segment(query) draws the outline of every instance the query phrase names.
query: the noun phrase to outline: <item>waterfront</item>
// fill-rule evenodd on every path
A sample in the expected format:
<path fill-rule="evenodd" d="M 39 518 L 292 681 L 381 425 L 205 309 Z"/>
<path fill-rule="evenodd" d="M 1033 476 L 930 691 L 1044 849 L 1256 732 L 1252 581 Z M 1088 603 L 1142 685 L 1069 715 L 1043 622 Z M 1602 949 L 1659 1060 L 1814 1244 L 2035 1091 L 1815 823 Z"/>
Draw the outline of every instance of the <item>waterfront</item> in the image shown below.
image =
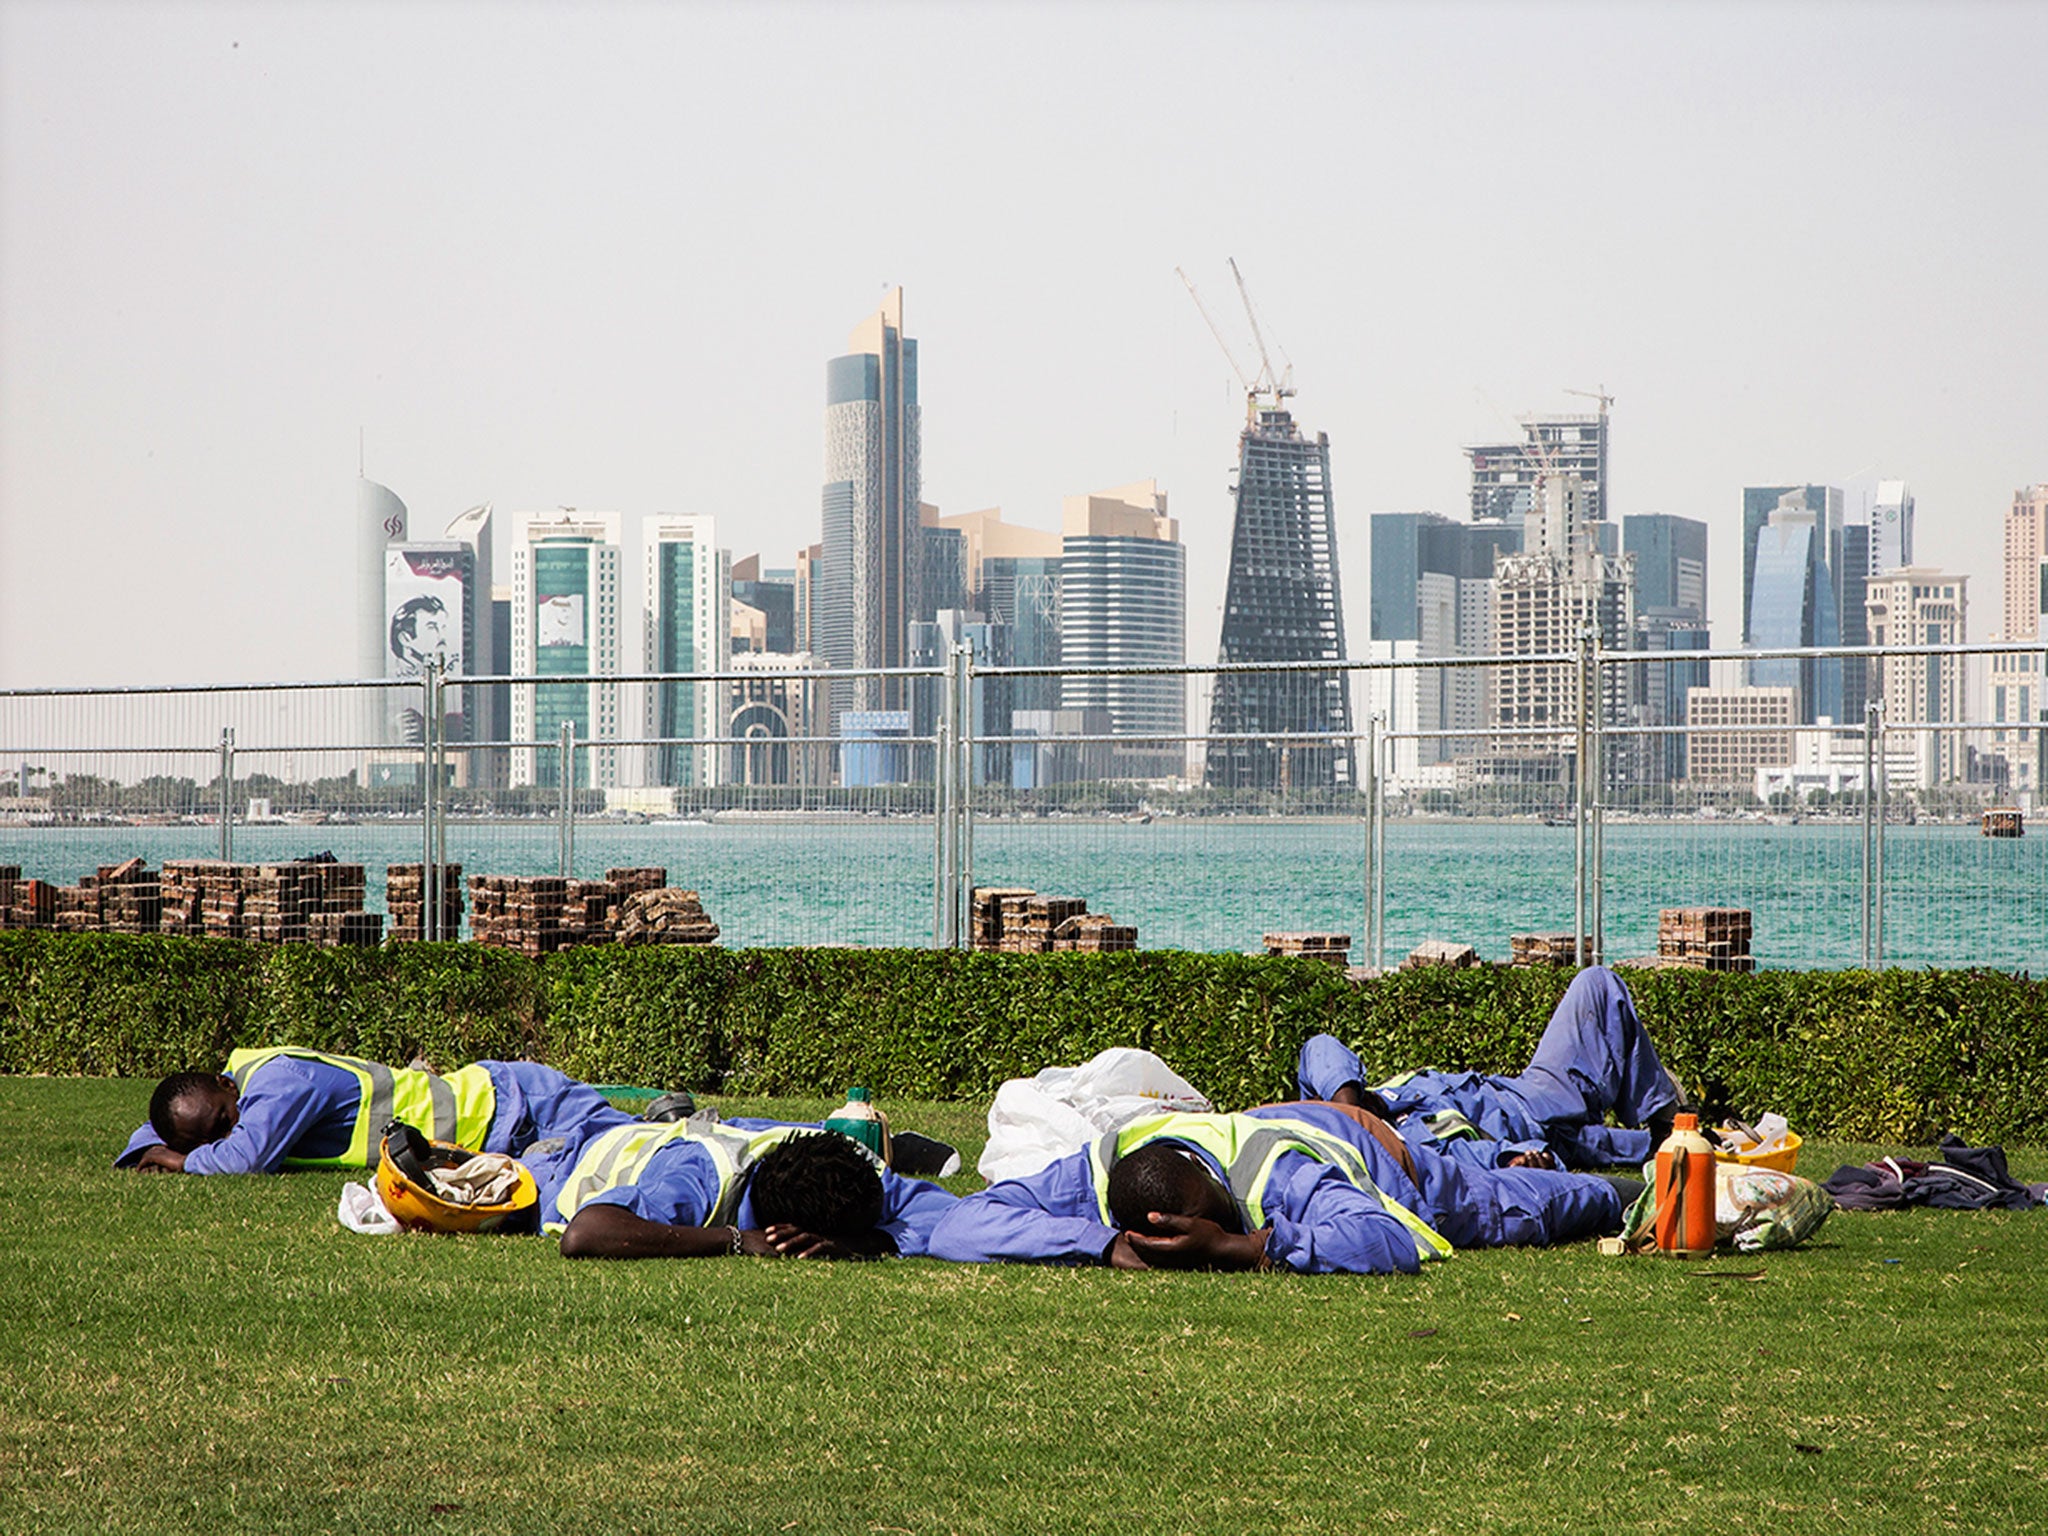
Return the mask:
<path fill-rule="evenodd" d="M 977 821 L 972 839 L 975 880 L 1086 898 L 1090 908 L 1137 927 L 1140 947 L 1255 952 L 1266 930 L 1336 930 L 1364 940 L 1364 826 L 1345 820 L 1163 818 L 1147 824 L 1076 820 Z M 613 866 L 661 865 L 672 885 L 699 890 L 727 945 L 930 944 L 935 860 L 932 827 L 910 818 L 857 821 L 579 823 L 573 874 L 594 879 Z M 1676 822 L 1609 824 L 1605 837 L 1605 939 L 1610 960 L 1653 953 L 1659 907 L 1693 905 L 1747 906 L 1754 914 L 1754 951 L 1761 966 L 1838 967 L 1861 963 L 1863 830 L 1857 822 L 1792 824 Z M 1994 841 L 1967 826 L 1890 827 L 1885 834 L 1885 961 L 1896 966 L 1983 966 L 2048 973 L 2048 835 Z M 1420 821 L 1390 823 L 1386 835 L 1386 955 L 1391 962 L 1427 938 L 1472 942 L 1486 958 L 1505 959 L 1510 933 L 1569 931 L 1575 840 L 1570 827 Z M 139 854 L 148 864 L 218 855 L 214 827 L 69 827 L 0 832 L 0 863 L 22 865 L 24 876 L 69 884 L 96 868 Z M 382 911 L 385 865 L 420 860 L 418 827 L 398 822 L 331 826 L 236 826 L 233 855 L 242 862 L 276 861 L 323 851 L 367 867 L 369 908 Z M 557 869 L 557 829 L 551 822 L 450 823 L 447 856 L 468 874 L 549 875 Z"/>

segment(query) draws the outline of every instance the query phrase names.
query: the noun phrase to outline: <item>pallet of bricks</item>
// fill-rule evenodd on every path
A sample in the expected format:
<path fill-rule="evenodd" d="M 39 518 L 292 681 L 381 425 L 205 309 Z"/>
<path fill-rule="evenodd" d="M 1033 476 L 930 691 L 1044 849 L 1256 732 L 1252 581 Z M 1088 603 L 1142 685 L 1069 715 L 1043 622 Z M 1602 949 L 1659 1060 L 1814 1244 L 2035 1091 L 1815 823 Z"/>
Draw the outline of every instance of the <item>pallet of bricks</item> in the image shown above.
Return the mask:
<path fill-rule="evenodd" d="M 1340 967 L 1348 967 L 1352 936 L 1345 933 L 1311 932 L 1268 933 L 1262 936 L 1267 957 L 1295 957 L 1316 959 Z"/>
<path fill-rule="evenodd" d="M 1578 964 L 1578 941 L 1573 934 L 1515 934 L 1510 936 L 1510 964 L 1519 967 L 1544 966 L 1574 966 Z M 1590 955 L 1591 947 L 1589 942 L 1585 947 Z"/>
<path fill-rule="evenodd" d="M 617 868 L 606 871 L 606 881 L 618 895 L 613 919 L 615 942 L 625 945 L 667 944 L 672 945 L 707 945 L 716 942 L 721 930 L 703 909 L 698 891 L 666 888 L 667 871 L 660 868 Z"/>
<path fill-rule="evenodd" d="M 167 860 L 159 879 L 159 928 L 165 933 L 239 938 L 259 942 L 373 946 L 382 938 L 382 916 L 362 911 L 365 891 L 364 866 L 322 859 L 248 865 L 216 860 Z"/>
<path fill-rule="evenodd" d="M 386 910 L 390 925 L 390 936 L 394 942 L 418 942 L 425 936 L 427 909 L 426 877 L 429 867 L 424 863 L 388 864 L 386 875 Z M 439 938 L 451 940 L 460 938 L 464 907 L 461 864 L 451 863 L 440 866 L 440 905 Z"/>
<path fill-rule="evenodd" d="M 1661 909 L 1659 924 L 1658 957 L 1664 963 L 1705 970 L 1746 972 L 1754 969 L 1754 960 L 1750 952 L 1752 933 L 1751 912 L 1746 909 L 1720 908 Z"/>
<path fill-rule="evenodd" d="M 1086 899 L 1040 895 L 1027 887 L 976 887 L 971 899 L 971 938 L 974 949 L 1009 953 L 1108 952 L 1136 949 L 1136 927 L 1119 924 L 1108 914 L 1087 912 Z"/>

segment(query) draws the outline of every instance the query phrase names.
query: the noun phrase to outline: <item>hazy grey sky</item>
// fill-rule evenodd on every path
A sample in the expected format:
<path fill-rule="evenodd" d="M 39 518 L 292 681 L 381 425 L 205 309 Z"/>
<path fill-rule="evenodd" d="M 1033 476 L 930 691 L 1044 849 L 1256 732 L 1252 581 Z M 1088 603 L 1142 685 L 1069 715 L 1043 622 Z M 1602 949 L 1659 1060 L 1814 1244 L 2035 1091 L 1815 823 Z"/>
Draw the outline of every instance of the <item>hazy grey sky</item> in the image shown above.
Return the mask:
<path fill-rule="evenodd" d="M 824 364 L 889 284 L 902 283 L 921 356 L 926 500 L 1055 528 L 1062 496 L 1156 475 L 1190 546 L 1189 656 L 1215 657 L 1240 397 L 1173 269 L 1185 264 L 1232 335 L 1244 336 L 1223 258 L 1235 255 L 1295 372 L 1304 427 L 1329 432 L 1353 650 L 1365 643 L 1369 512 L 1464 509 L 1463 443 L 1501 434 L 1517 412 L 1585 407 L 1566 386 L 1613 392 L 1612 511 L 1671 511 L 1710 523 L 1716 641 L 1739 640 L 1739 501 L 1744 484 L 1904 476 L 1918 495 L 1918 556 L 1970 572 L 1972 636 L 2000 627 L 1999 531 L 2013 488 L 2048 474 L 2048 5 L 684 5 L 0 3 L 0 685 L 338 677 L 352 671 L 353 564 L 347 529 L 361 427 L 368 473 L 404 497 L 423 536 L 470 504 L 716 513 L 723 544 L 781 566 L 818 535 Z"/>

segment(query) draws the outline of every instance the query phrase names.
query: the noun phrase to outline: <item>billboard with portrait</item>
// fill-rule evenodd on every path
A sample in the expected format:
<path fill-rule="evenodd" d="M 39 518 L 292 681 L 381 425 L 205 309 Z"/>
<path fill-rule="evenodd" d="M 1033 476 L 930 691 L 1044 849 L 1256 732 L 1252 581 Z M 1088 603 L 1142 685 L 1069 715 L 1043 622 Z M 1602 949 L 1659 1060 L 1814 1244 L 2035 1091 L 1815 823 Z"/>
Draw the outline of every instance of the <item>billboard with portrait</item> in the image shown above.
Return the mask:
<path fill-rule="evenodd" d="M 417 680 L 432 661 L 439 664 L 445 677 L 459 677 L 464 671 L 471 551 L 463 546 L 432 548 L 396 546 L 387 551 L 385 581 L 386 635 L 386 677 Z M 393 734 L 396 740 L 415 743 L 423 738 L 419 695 L 409 690 L 391 693 Z M 444 694 L 447 733 L 450 739 L 462 739 L 461 693 L 453 691 Z"/>

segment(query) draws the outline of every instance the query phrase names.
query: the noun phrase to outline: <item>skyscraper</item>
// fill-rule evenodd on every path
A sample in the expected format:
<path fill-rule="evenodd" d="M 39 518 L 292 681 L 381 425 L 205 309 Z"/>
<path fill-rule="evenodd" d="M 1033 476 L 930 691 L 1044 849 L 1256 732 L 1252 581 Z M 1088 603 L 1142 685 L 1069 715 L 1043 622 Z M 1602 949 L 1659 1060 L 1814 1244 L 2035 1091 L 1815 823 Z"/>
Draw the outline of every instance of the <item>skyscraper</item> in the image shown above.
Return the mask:
<path fill-rule="evenodd" d="M 1993 654 L 1987 658 L 1990 717 L 2002 727 L 1992 732 L 1991 751 L 2005 760 L 2009 785 L 2016 796 L 2038 812 L 2048 760 L 2048 729 L 2041 729 L 2038 722 L 2048 722 L 2048 648 Z M 2005 521 L 2002 576 L 2004 629 L 2007 641 L 2048 641 L 2048 482 L 2017 490 Z"/>
<path fill-rule="evenodd" d="M 1870 581 L 1867 602 L 1872 646 L 1960 645 L 1967 641 L 1967 576 L 1909 565 Z M 1965 719 L 1965 658 L 1960 656 L 1900 656 L 1879 659 L 1875 683 L 1890 725 L 1950 722 Z M 1918 731 L 1919 788 L 1962 778 L 1965 757 L 1960 735 L 1954 732 Z"/>
<path fill-rule="evenodd" d="M 1185 660 L 1185 555 L 1176 520 L 1167 515 L 1167 498 L 1152 479 L 1098 493 L 1065 498 L 1058 580 L 1059 651 L 1062 664 L 1072 666 L 1181 665 Z M 1186 683 L 1183 675 L 1097 675 L 1062 677 L 1060 708 L 1107 710 L 1112 735 L 1135 739 L 1112 744 L 1110 772 L 1118 777 L 1166 777 L 1185 771 L 1185 714 Z"/>
<path fill-rule="evenodd" d="M 731 652 L 731 570 L 729 552 L 717 547 L 715 519 L 708 515 L 661 515 L 643 520 L 643 657 L 647 672 L 704 675 L 728 670 Z M 726 683 L 663 681 L 645 685 L 645 735 L 664 739 L 648 748 L 648 782 L 655 785 L 700 786 L 720 782 L 720 765 L 729 759 L 722 749 L 681 744 L 726 736 Z"/>
<path fill-rule="evenodd" d="M 1270 406 L 1255 396 L 1240 441 L 1231 557 L 1218 654 L 1222 664 L 1344 661 L 1345 637 L 1330 481 L 1328 436 L 1306 439 L 1276 393 Z M 1205 774 L 1208 784 L 1226 787 L 1330 787 L 1356 784 L 1348 674 L 1310 672 L 1218 673 L 1213 694 Z"/>
<path fill-rule="evenodd" d="M 1869 576 L 1874 577 L 1914 564 L 1914 499 L 1904 480 L 1879 481 L 1870 516 Z"/>
<path fill-rule="evenodd" d="M 386 552 L 389 546 L 403 543 L 409 534 L 406 504 L 385 486 L 359 476 L 353 522 L 356 556 L 357 676 L 366 680 L 385 676 L 385 656 L 389 642 L 385 590 Z M 364 690 L 359 697 L 358 737 L 365 742 L 389 741 L 392 722 L 387 702 L 379 692 Z"/>
<path fill-rule="evenodd" d="M 1745 489 L 1745 561 L 1744 645 L 1753 648 L 1835 647 L 1843 644 L 1840 573 L 1845 569 L 1840 489 L 1810 485 Z M 1798 721 L 1810 724 L 1823 717 L 1839 722 L 1845 719 L 1844 664 L 1839 659 L 1809 658 L 1767 658 L 1749 663 L 1749 681 L 1756 686 L 1791 686 L 1797 688 Z"/>
<path fill-rule="evenodd" d="M 1576 476 L 1581 486 L 1582 515 L 1587 522 L 1605 522 L 1608 508 L 1608 417 L 1604 410 L 1599 414 L 1530 415 L 1519 418 L 1524 437 L 1519 441 L 1465 447 L 1470 466 L 1470 512 L 1473 523 L 1502 522 L 1520 524 L 1532 508 L 1535 482 L 1542 476 Z"/>
<path fill-rule="evenodd" d="M 1661 609 L 1682 610 L 1695 620 L 1707 617 L 1707 524 L 1696 520 L 1663 514 L 1629 514 L 1622 518 L 1622 550 L 1635 556 L 1637 610 Z"/>
<path fill-rule="evenodd" d="M 1370 521 L 1370 659 L 1376 661 L 1486 655 L 1493 647 L 1493 580 L 1497 558 L 1521 550 L 1522 522 L 1461 523 L 1430 512 L 1373 514 Z M 1471 667 L 1371 672 L 1372 708 L 1385 714 L 1390 729 L 1404 733 L 1477 728 L 1486 717 L 1491 673 Z M 1414 781 L 1420 768 L 1457 757 L 1462 744 L 1448 738 L 1403 733 L 1397 736 L 1391 773 L 1398 784 Z"/>
<path fill-rule="evenodd" d="M 848 353 L 827 363 L 822 561 L 813 595 L 816 643 L 833 669 L 903 667 L 910 623 L 921 609 L 920 473 L 917 343 L 904 334 L 902 289 L 898 288 L 851 334 Z M 862 678 L 833 686 L 833 709 L 904 708 L 903 679 Z"/>
<path fill-rule="evenodd" d="M 585 513 L 565 508 L 555 512 L 516 514 L 513 521 L 511 659 L 515 676 L 600 677 L 620 672 L 621 520 L 618 513 Z M 619 733 L 619 685 L 611 682 L 541 682 L 512 688 L 512 785 L 557 786 L 561 781 L 561 754 L 556 745 L 563 725 L 571 726 L 578 748 L 574 784 L 608 786 L 618 784 L 616 747 L 581 750 L 584 743 L 615 741 Z"/>
<path fill-rule="evenodd" d="M 1011 663 L 1020 666 L 1057 666 L 1061 659 L 1061 534 L 1005 522 L 999 507 L 962 514 L 933 517 L 925 533 L 958 535 L 966 599 L 962 605 L 1009 627 Z M 1055 675 L 1013 678 L 1012 707 L 1022 710 L 1047 710 L 1059 707 L 1062 681 Z"/>
<path fill-rule="evenodd" d="M 420 681 L 430 666 L 439 668 L 444 678 L 459 678 L 472 669 L 467 662 L 479 643 L 478 631 L 487 617 L 478 585 L 474 550 L 466 542 L 449 541 L 396 543 L 387 547 L 385 565 L 386 649 L 384 675 L 396 680 Z M 426 739 L 421 692 L 417 688 L 385 693 L 390 720 L 388 740 L 416 744 Z M 450 687 L 442 694 L 443 738 L 458 741 L 467 737 L 460 690 Z"/>

